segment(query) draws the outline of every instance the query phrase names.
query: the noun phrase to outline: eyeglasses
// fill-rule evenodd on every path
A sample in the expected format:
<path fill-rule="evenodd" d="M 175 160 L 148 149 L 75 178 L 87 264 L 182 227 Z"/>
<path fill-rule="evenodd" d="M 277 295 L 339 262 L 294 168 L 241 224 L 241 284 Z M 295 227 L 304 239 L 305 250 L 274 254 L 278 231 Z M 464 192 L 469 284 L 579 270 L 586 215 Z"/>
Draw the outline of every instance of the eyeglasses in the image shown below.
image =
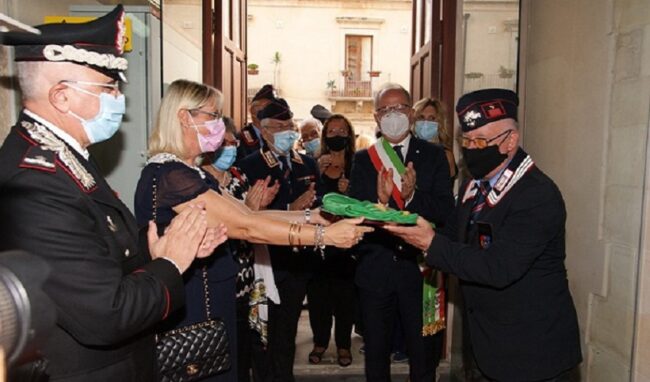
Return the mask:
<path fill-rule="evenodd" d="M 90 86 L 94 86 L 102 88 L 104 92 L 114 94 L 114 95 L 120 92 L 119 86 L 119 82 L 116 81 L 108 83 L 94 82 L 87 81 L 67 80 L 63 80 L 59 83 L 69 83 L 73 84 Z"/>
<path fill-rule="evenodd" d="M 379 108 L 375 110 L 377 114 L 386 114 L 390 112 L 397 111 L 395 112 L 407 113 L 411 108 L 411 106 L 406 104 L 398 104 L 396 105 L 386 106 Z"/>
<path fill-rule="evenodd" d="M 487 147 L 490 143 L 501 137 L 505 135 L 504 139 L 499 143 L 499 145 L 503 143 L 509 136 L 513 130 L 511 129 L 503 132 L 494 137 L 490 138 L 481 138 L 483 137 L 475 138 L 470 138 L 463 136 L 459 138 L 461 146 L 467 148 L 473 143 L 477 149 L 483 149 Z"/>
<path fill-rule="evenodd" d="M 196 113 L 205 114 L 210 116 L 214 119 L 217 119 L 221 117 L 221 114 L 218 112 L 212 112 L 206 111 L 199 109 L 190 109 L 188 110 L 192 113 Z"/>

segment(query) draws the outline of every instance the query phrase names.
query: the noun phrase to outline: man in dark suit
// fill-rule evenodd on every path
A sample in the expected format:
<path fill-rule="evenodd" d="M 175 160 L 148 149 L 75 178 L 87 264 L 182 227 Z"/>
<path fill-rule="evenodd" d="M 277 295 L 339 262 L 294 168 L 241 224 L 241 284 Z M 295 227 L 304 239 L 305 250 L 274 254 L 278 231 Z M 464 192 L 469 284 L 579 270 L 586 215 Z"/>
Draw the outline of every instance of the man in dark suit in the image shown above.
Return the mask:
<path fill-rule="evenodd" d="M 122 56 L 124 9 L 120 6 L 106 16 L 85 24 L 54 24 L 38 27 L 43 34 L 5 33 L 1 37 L 4 44 L 16 46 L 16 58 L 24 109 L 0 150 L 0 250 L 23 249 L 45 259 L 53 270 L 42 288 L 57 306 L 57 326 L 40 350 L 48 363 L 44 378 L 59 381 L 150 381 L 155 379 L 154 338 L 148 331 L 152 325 L 162 320 L 184 303 L 182 272 L 189 267 L 206 232 L 206 220 L 198 208 L 172 223 L 175 227 L 158 240 L 153 224 L 149 231 L 149 254 L 145 246 L 139 245 L 135 219 L 100 174 L 86 150 L 89 145 L 109 138 L 119 127 L 124 111 L 124 100 L 117 83 L 124 78 L 127 62 Z M 215 247 L 207 239 L 203 254 Z"/>
<path fill-rule="evenodd" d="M 266 84 L 257 92 L 250 103 L 249 110 L 252 122 L 244 126 L 239 133 L 240 144 L 237 151 L 237 160 L 239 161 L 251 154 L 256 152 L 261 148 L 265 147 L 264 139 L 261 134 L 261 126 L 257 114 L 267 106 L 272 101 L 276 99 L 275 90 L 271 84 Z"/>
<path fill-rule="evenodd" d="M 268 209 L 301 211 L 310 208 L 316 199 L 320 181 L 317 164 L 312 158 L 298 153 L 292 148 L 299 135 L 295 130 L 292 113 L 284 99 L 273 99 L 257 116 L 261 123 L 261 136 L 266 143 L 264 147 L 243 159 L 239 165 L 251 183 L 271 177 L 272 182 L 279 182 L 280 189 Z M 310 266 L 310 257 L 315 256 L 312 248 L 302 249 L 283 246 L 268 246 L 275 280 L 281 302 L 273 301 L 269 303 L 268 335 L 268 354 L 271 366 L 268 381 L 281 382 L 294 382 L 293 366 L 297 328 L 303 301 L 305 297 L 307 284 L 311 277 Z"/>
<path fill-rule="evenodd" d="M 383 204 L 395 208 L 417 213 L 439 225 L 443 224 L 453 206 L 453 199 L 449 181 L 449 168 L 442 148 L 411 136 L 410 128 L 414 120 L 409 93 L 399 85 L 388 84 L 378 92 L 375 102 L 375 117 L 382 135 L 375 146 L 355 154 L 351 176 L 350 195 L 355 198 Z M 423 280 L 416 260 L 421 251 L 379 230 L 371 234 L 358 246 L 359 261 L 356 272 L 356 283 L 358 287 L 364 331 L 366 376 L 368 381 L 390 381 L 390 359 L 392 334 L 395 320 L 398 314 L 402 324 L 410 365 L 410 380 L 414 382 L 434 380 L 435 368 L 428 358 L 427 350 L 422 335 L 422 286 Z"/>
<path fill-rule="evenodd" d="M 565 265 L 565 208 L 561 193 L 551 179 L 538 169 L 529 155 L 520 148 L 517 115 L 518 98 L 511 90 L 487 89 L 467 94 L 459 100 L 456 108 L 463 133 L 462 139 L 463 157 L 473 178 L 462 186 L 457 205 L 451 218 L 443 230 L 434 231 L 423 218 L 415 228 L 393 227 L 389 229 L 418 248 L 427 252 L 426 261 L 431 266 L 458 276 L 463 294 L 473 355 L 481 372 L 490 380 L 505 381 L 568 381 L 571 372 L 581 361 L 580 341 L 576 313 L 568 286 Z"/>

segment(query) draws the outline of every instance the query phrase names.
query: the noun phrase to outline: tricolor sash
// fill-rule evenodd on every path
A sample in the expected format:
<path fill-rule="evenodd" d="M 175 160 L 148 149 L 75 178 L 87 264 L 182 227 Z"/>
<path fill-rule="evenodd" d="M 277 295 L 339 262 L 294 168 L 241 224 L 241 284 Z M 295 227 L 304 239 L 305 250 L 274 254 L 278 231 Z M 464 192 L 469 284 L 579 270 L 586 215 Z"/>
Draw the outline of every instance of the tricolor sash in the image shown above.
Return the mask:
<path fill-rule="evenodd" d="M 404 202 L 401 196 L 402 186 L 402 177 L 406 170 L 406 168 L 389 142 L 382 137 L 380 137 L 375 144 L 368 149 L 369 156 L 377 172 L 380 173 L 383 168 L 393 170 L 393 183 L 392 196 L 399 209 L 404 209 Z"/>

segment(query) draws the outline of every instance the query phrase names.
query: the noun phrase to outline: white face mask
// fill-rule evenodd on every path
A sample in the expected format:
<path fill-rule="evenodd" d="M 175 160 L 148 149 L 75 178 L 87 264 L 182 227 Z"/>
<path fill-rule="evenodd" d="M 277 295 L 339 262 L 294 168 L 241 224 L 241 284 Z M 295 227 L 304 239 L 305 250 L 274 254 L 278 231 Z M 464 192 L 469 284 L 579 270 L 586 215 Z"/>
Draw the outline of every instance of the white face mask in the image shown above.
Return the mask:
<path fill-rule="evenodd" d="M 410 124 L 409 118 L 404 114 L 396 111 L 392 111 L 382 117 L 380 121 L 380 127 L 382 135 L 383 135 L 390 139 L 398 139 L 402 137 L 409 130 Z"/>

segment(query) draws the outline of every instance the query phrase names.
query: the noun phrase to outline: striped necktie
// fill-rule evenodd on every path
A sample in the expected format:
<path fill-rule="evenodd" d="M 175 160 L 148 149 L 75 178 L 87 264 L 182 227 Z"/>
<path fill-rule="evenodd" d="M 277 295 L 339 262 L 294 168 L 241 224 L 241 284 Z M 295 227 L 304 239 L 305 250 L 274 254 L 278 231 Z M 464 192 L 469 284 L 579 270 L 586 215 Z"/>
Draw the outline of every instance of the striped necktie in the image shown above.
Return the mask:
<path fill-rule="evenodd" d="M 491 187 L 488 181 L 482 181 L 479 185 L 478 191 L 475 200 L 471 213 L 470 224 L 475 224 L 478 217 L 483 208 L 485 207 L 487 195 L 490 193 Z"/>

